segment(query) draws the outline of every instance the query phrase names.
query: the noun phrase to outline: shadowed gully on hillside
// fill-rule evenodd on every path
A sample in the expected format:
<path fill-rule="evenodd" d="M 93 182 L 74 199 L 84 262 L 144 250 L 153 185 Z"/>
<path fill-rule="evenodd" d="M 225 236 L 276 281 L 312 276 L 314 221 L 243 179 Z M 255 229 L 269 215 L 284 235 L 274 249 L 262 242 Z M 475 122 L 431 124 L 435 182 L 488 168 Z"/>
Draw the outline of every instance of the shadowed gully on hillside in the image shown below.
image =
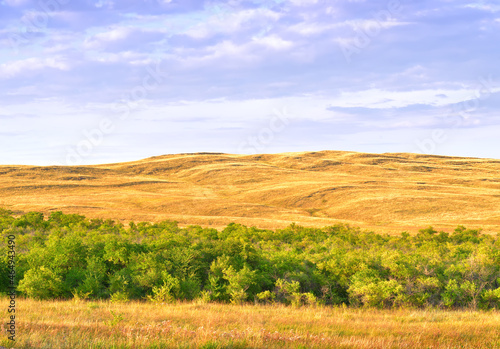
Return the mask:
<path fill-rule="evenodd" d="M 120 219 L 126 222 L 133 220 L 157 221 L 167 219 L 177 220 L 181 224 L 193 224 L 223 226 L 233 221 L 263 228 L 285 227 L 292 222 L 308 226 L 323 226 L 343 222 L 379 231 L 415 231 L 429 224 L 450 231 L 460 224 L 492 231 L 500 231 L 500 160 L 436 156 L 413 154 L 369 154 L 352 152 L 322 151 L 255 155 L 239 155 L 207 153 L 166 155 L 133 162 L 90 166 L 64 167 L 0 166 L 0 206 L 19 212 L 35 210 L 47 213 L 60 210 L 66 213 L 77 213 L 92 217 Z"/>

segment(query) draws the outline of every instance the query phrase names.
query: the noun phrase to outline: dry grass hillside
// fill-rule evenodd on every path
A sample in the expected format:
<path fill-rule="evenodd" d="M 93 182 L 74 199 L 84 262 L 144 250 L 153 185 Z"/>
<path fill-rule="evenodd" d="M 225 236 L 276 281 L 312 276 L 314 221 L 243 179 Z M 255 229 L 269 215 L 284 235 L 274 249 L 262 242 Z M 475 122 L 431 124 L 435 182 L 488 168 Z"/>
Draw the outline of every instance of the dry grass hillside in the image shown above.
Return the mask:
<path fill-rule="evenodd" d="M 472 228 L 481 227 L 490 232 L 500 232 L 500 160 L 436 156 L 400 153 L 382 154 L 330 151 L 254 155 L 239 155 L 207 153 L 170 155 L 155 157 L 135 162 L 75 167 L 0 166 L 0 206 L 19 213 L 29 211 L 77 213 L 92 217 L 141 221 L 177 220 L 181 225 L 192 224 L 219 227 L 234 222 L 265 228 L 285 227 L 292 222 L 307 226 L 323 226 L 343 222 L 380 232 L 414 232 L 429 225 L 451 232 L 459 224 Z"/>

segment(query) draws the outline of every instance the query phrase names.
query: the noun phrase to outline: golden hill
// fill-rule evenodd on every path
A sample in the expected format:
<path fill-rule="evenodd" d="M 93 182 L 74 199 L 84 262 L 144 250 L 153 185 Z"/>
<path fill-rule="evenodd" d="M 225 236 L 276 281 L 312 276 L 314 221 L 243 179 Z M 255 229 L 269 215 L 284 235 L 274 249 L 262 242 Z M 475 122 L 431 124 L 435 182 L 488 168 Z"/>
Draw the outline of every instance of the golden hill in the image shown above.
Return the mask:
<path fill-rule="evenodd" d="M 36 211 L 50 212 L 60 210 L 66 213 L 78 213 L 91 217 L 110 218 L 124 221 L 157 221 L 167 219 L 177 220 L 181 225 L 192 224 L 220 227 L 232 222 L 264 228 L 284 227 L 293 222 L 307 226 L 323 226 L 343 222 L 381 232 L 415 231 L 429 225 L 449 231 L 460 224 L 471 228 L 481 227 L 490 232 L 500 232 L 500 160 L 436 156 L 400 153 L 388 154 L 369 154 L 352 152 L 323 151 L 254 155 L 238 155 L 209 153 L 166 155 L 133 162 L 90 166 L 66 167 L 0 166 L 0 206 L 17 212 Z"/>

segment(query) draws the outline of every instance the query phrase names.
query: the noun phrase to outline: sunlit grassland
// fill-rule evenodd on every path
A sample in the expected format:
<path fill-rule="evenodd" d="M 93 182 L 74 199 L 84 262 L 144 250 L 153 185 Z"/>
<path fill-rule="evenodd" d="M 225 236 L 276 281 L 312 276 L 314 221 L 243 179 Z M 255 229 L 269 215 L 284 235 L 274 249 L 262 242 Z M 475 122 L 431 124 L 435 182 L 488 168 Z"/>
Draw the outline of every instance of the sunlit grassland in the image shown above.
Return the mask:
<path fill-rule="evenodd" d="M 297 308 L 278 305 L 233 305 L 194 303 L 163 304 L 144 302 L 112 303 L 104 301 L 94 302 L 72 301 L 39 301 L 28 299 L 17 299 L 17 340 L 12 344 L 2 332 L 0 345 L 18 348 L 330 348 L 500 348 L 500 311 L 483 312 L 473 311 L 421 310 L 409 309 L 387 310 L 323 307 L 305 307 Z M 2 304 L 7 305 L 7 298 L 2 298 Z"/>
<path fill-rule="evenodd" d="M 500 160 L 436 156 L 417 154 L 369 154 L 352 152 L 322 151 L 251 155 L 219 154 L 181 154 L 161 156 L 132 162 L 91 166 L 0 166 L 0 206 L 21 214 L 31 211 L 43 212 L 47 215 L 55 211 L 82 214 L 90 218 L 109 218 L 127 224 L 130 220 L 156 222 L 175 219 L 182 226 L 193 224 L 221 228 L 232 222 L 267 229 L 285 228 L 292 222 L 309 227 L 321 227 L 343 223 L 378 232 L 398 234 L 403 231 L 416 234 L 422 227 L 431 225 L 438 229 L 450 232 L 459 224 L 473 229 L 482 228 L 484 232 L 495 233 L 500 230 Z"/>

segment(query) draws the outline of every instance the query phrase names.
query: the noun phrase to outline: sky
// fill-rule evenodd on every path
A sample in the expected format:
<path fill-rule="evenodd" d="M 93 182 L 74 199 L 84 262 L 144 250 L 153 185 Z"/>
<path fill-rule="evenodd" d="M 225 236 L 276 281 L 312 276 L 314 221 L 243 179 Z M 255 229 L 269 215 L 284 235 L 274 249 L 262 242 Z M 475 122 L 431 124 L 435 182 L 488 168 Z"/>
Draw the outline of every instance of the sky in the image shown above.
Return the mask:
<path fill-rule="evenodd" d="M 0 164 L 59 165 L 79 165 L 128 161 L 166 154 L 209 152 L 245 154 L 330 150 L 343 150 L 375 153 L 404 152 L 500 159 L 500 4 L 495 0 L 472 1 L 452 0 L 240 0 L 219 1 L 181 0 L 0 0 Z"/>

